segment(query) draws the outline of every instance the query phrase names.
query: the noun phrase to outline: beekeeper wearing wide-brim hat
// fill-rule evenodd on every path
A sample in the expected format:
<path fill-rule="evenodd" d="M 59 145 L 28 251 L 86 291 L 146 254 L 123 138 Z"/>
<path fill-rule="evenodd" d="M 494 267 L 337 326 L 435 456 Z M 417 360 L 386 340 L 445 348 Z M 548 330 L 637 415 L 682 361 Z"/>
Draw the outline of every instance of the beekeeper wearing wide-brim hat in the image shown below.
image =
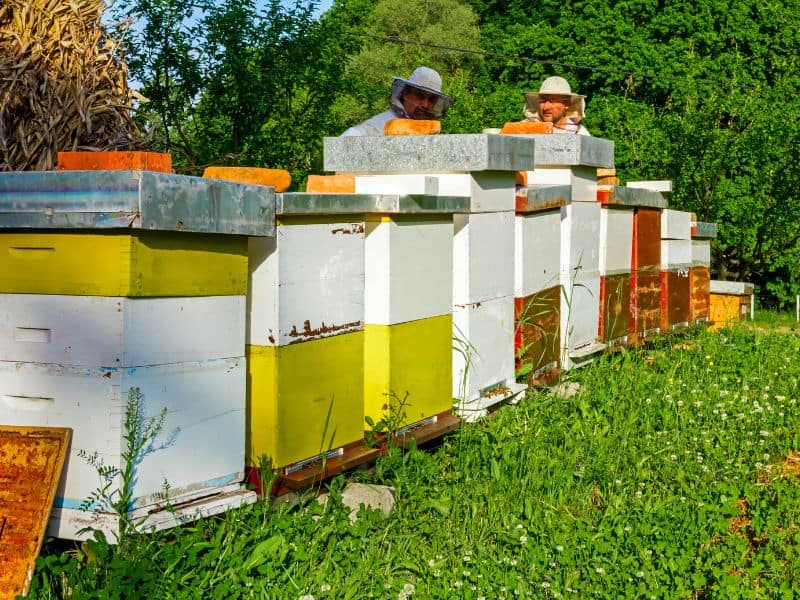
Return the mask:
<path fill-rule="evenodd" d="M 523 114 L 526 121 L 539 122 L 552 122 L 554 127 L 554 133 L 568 133 L 584 135 L 590 135 L 588 131 L 582 124 L 584 117 L 585 99 L 583 95 L 573 93 L 567 80 L 559 76 L 550 76 L 543 81 L 538 92 L 525 92 L 526 103 L 523 109 Z"/>
<path fill-rule="evenodd" d="M 384 127 L 388 121 L 398 118 L 437 120 L 443 117 L 453 103 L 453 98 L 441 92 L 442 80 L 438 72 L 430 68 L 422 66 L 415 69 L 409 78 L 394 77 L 392 81 L 392 89 L 390 99 L 391 108 L 345 131 L 341 136 L 384 136 Z"/>
<path fill-rule="evenodd" d="M 442 80 L 438 72 L 430 68 L 422 66 L 416 69 L 408 79 L 393 77 L 390 102 L 392 106 L 405 113 L 409 118 L 430 119 L 441 119 L 453 103 L 452 98 L 441 92 Z M 426 106 L 410 106 L 408 96 L 417 93 L 426 96 L 429 101 Z"/>

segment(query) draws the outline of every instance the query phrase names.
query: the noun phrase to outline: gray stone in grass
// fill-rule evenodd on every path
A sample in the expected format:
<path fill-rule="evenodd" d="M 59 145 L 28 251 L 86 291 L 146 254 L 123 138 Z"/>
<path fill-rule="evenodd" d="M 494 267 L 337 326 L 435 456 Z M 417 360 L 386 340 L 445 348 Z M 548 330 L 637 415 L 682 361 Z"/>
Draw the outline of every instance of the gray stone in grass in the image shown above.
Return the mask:
<path fill-rule="evenodd" d="M 387 486 L 357 483 L 349 483 L 342 492 L 342 501 L 344 505 L 351 509 L 349 516 L 351 523 L 356 521 L 358 512 L 362 503 L 367 509 L 380 510 L 385 516 L 390 513 L 395 504 L 395 492 L 394 488 Z M 317 501 L 324 505 L 326 504 L 329 496 L 328 492 L 317 497 Z"/>
<path fill-rule="evenodd" d="M 577 394 L 580 390 L 580 384 L 576 382 L 565 382 L 567 383 L 562 383 L 556 386 L 551 389 L 552 394 L 564 398 L 569 398 Z"/>

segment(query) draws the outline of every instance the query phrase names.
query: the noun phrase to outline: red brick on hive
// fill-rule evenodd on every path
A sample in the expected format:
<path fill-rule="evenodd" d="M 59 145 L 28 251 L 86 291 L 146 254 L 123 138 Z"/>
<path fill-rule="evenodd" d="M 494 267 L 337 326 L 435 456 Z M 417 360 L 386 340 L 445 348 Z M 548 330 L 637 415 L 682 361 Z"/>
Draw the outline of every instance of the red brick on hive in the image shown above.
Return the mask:
<path fill-rule="evenodd" d="M 500 131 L 500 134 L 549 134 L 553 133 L 553 124 L 549 122 L 535 122 L 521 121 L 519 122 L 506 122 Z"/>
<path fill-rule="evenodd" d="M 172 159 L 170 154 L 164 153 L 141 151 L 73 151 L 68 152 L 58 152 L 57 170 L 140 170 L 172 173 Z"/>
<path fill-rule="evenodd" d="M 389 120 L 384 127 L 384 134 L 388 136 L 409 135 L 434 135 L 441 133 L 441 123 L 437 120 L 430 120 L 408 119 L 397 118 Z"/>

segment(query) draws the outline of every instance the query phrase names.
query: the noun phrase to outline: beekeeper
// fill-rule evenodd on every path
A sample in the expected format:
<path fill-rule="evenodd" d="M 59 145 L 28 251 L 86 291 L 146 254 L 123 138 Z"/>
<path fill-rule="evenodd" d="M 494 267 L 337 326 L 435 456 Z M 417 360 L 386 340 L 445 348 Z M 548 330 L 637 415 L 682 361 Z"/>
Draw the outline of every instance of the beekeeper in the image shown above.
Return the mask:
<path fill-rule="evenodd" d="M 569 82 L 561 76 L 550 76 L 543 81 L 538 92 L 525 92 L 526 103 L 523 109 L 524 120 L 532 122 L 553 122 L 553 133 L 569 134 L 590 135 L 589 131 L 581 124 L 584 118 L 585 102 L 585 97 L 581 95 L 572 93 Z"/>
<path fill-rule="evenodd" d="M 365 121 L 346 130 L 341 136 L 383 136 L 386 123 L 392 119 L 401 118 L 435 120 L 441 119 L 453 103 L 453 99 L 441 92 L 442 81 L 438 72 L 425 66 L 416 68 L 408 79 L 394 77 L 392 83 L 392 90 L 390 100 L 391 108 L 370 118 Z"/>

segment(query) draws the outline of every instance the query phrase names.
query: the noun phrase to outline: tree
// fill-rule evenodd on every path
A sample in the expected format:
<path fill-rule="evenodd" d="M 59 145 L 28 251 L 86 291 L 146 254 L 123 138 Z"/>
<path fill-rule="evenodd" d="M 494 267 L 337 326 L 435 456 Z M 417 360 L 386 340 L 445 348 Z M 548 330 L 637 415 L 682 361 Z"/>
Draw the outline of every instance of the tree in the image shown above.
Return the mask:
<path fill-rule="evenodd" d="M 139 115 L 160 133 L 157 137 L 164 152 L 178 153 L 174 164 L 181 171 L 198 174 L 209 164 L 235 164 L 289 169 L 296 183 L 321 163 L 321 139 L 329 130 L 329 103 L 337 94 L 342 68 L 329 27 L 313 19 L 315 3 L 298 1 L 289 8 L 278 0 L 257 3 L 253 0 L 223 0 L 219 2 L 188 2 L 184 0 L 121 0 L 121 12 L 141 25 L 133 30 L 129 46 L 131 70 L 142 85 L 142 93 L 149 98 Z"/>
<path fill-rule="evenodd" d="M 705 0 L 689 3 L 654 0 L 586 0 L 566 6 L 551 0 L 529 3 L 515 1 L 471 0 L 480 15 L 484 48 L 493 55 L 484 62 L 489 78 L 481 80 L 483 96 L 521 105 L 521 90 L 535 88 L 545 75 L 566 75 L 575 89 L 587 95 L 587 124 L 592 133 L 615 141 L 617 171 L 621 179 L 673 179 L 672 207 L 695 211 L 701 220 L 717 222 L 719 233 L 712 258 L 715 276 L 756 282 L 764 302 L 786 303 L 798 290 L 797 267 L 800 180 L 793 149 L 798 147 L 798 61 L 796 49 L 800 46 L 800 8 L 794 0 L 778 0 L 767 5 L 756 0 Z"/>
<path fill-rule="evenodd" d="M 480 39 L 476 15 L 468 6 L 457 0 L 379 0 L 368 15 L 357 20 L 364 24 L 363 32 L 350 30 L 350 35 L 360 34 L 363 40 L 361 48 L 348 59 L 345 74 L 348 84 L 344 95 L 335 102 L 333 115 L 343 129 L 387 108 L 392 76 L 408 77 L 417 66 L 424 65 L 436 69 L 442 75 L 444 91 L 458 97 L 452 112 L 455 116 L 463 109 L 458 106 L 465 98 L 469 98 L 473 71 L 477 69 L 481 59 L 479 54 L 466 54 L 448 49 L 452 48 L 480 51 Z M 341 3 L 334 10 L 346 11 L 349 3 Z"/>

